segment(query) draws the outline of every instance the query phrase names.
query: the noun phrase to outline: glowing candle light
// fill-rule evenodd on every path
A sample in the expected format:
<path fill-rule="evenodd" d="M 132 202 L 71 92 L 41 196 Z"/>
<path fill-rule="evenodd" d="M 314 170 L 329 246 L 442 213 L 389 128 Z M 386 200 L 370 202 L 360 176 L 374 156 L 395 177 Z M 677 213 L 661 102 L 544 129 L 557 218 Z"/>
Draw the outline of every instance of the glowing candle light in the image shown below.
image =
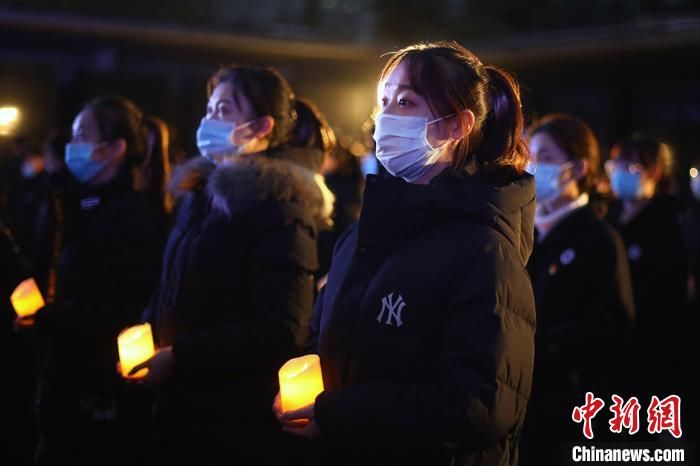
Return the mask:
<path fill-rule="evenodd" d="M 283 411 L 295 410 L 314 403 L 316 396 L 324 390 L 320 360 L 318 355 L 312 354 L 289 360 L 279 371 L 279 376 L 280 392 Z"/>
<path fill-rule="evenodd" d="M 118 346 L 122 375 L 127 378 L 140 378 L 146 375 L 148 371 L 146 368 L 139 370 L 136 374 L 129 376 L 130 369 L 147 360 L 154 355 L 155 351 L 151 327 L 149 323 L 145 323 L 124 329 L 118 336 Z"/>
<path fill-rule="evenodd" d="M 13 292 L 10 299 L 15 311 L 19 317 L 26 317 L 34 315 L 39 309 L 45 306 L 44 300 L 33 278 L 30 278 L 20 283 Z"/>

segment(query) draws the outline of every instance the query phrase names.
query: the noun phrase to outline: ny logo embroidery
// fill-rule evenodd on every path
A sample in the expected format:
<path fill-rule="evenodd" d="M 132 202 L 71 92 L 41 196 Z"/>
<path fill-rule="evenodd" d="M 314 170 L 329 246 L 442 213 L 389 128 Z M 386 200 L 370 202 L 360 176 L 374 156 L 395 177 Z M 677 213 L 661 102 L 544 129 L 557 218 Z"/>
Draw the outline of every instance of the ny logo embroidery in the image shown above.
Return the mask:
<path fill-rule="evenodd" d="M 399 295 L 395 302 L 393 298 L 394 293 L 389 293 L 388 295 L 382 298 L 382 308 L 376 320 L 381 323 L 386 311 L 386 320 L 384 323 L 387 325 L 393 325 L 391 321 L 395 321 L 395 325 L 399 327 L 403 325 L 401 314 L 403 309 L 406 305 L 401 295 Z"/>

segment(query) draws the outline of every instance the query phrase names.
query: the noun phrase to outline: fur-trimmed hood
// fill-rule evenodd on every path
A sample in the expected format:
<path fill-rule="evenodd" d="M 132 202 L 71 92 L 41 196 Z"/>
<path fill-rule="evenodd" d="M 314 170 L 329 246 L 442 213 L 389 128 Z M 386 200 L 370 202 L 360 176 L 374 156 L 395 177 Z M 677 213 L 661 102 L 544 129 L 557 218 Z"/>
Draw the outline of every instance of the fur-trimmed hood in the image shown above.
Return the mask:
<path fill-rule="evenodd" d="M 260 155 L 237 157 L 217 166 L 202 157 L 196 157 L 175 170 L 170 185 L 174 195 L 179 196 L 195 190 L 205 189 L 211 198 L 215 207 L 228 214 L 239 212 L 260 201 L 276 201 L 282 203 L 293 203 L 301 205 L 307 209 L 318 228 L 328 228 L 332 223 L 334 196 L 325 183 L 323 176 L 315 173 L 308 169 L 279 157 L 271 157 Z"/>

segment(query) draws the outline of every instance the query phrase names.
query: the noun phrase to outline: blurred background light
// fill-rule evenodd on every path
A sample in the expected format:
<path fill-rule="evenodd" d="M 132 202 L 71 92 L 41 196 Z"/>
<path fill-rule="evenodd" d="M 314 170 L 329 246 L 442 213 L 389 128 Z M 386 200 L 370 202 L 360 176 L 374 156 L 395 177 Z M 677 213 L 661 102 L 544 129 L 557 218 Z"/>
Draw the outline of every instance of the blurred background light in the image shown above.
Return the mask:
<path fill-rule="evenodd" d="M 20 118 L 20 112 L 18 108 L 14 106 L 0 106 L 0 135 L 6 136 L 14 133 L 18 125 Z"/>

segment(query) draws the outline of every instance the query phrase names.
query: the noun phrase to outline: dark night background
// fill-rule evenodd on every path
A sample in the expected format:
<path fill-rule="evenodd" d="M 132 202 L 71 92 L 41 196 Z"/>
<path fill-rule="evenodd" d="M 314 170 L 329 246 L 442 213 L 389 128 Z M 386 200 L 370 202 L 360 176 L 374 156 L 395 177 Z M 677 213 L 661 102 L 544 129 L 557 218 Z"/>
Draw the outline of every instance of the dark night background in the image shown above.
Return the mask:
<path fill-rule="evenodd" d="M 554 111 L 572 112 L 586 119 L 596 131 L 605 150 L 616 140 L 638 130 L 663 138 L 674 146 L 679 158 L 678 173 L 687 173 L 688 163 L 700 155 L 694 136 L 700 122 L 700 65 L 700 4 L 691 0 L 624 0 L 560 1 L 412 0 L 199 0 L 120 2 L 27 0 L 0 2 L 0 106 L 15 105 L 22 113 L 17 133 L 41 139 L 52 126 L 68 126 L 84 102 L 98 94 L 115 93 L 132 98 L 147 112 L 163 117 L 176 131 L 176 145 L 190 154 L 194 152 L 194 131 L 204 111 L 206 78 L 222 63 L 272 64 L 286 75 L 298 95 L 314 99 L 333 125 L 358 138 L 361 124 L 373 108 L 375 79 L 384 61 L 382 54 L 418 40 L 456 39 L 475 51 L 487 63 L 500 65 L 516 73 L 522 85 L 526 112 L 531 117 Z"/>

